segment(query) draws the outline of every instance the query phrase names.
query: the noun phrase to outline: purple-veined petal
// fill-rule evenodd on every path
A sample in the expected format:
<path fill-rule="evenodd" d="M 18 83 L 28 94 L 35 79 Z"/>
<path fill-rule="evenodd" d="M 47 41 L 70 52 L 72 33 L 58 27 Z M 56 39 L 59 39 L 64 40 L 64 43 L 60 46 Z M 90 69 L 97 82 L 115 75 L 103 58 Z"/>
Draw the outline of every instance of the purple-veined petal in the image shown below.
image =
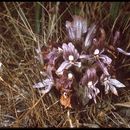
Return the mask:
<path fill-rule="evenodd" d="M 81 66 L 81 62 L 74 62 L 73 64 L 78 67 L 80 68 Z"/>
<path fill-rule="evenodd" d="M 58 49 L 54 48 L 53 48 L 51 52 L 47 55 L 47 59 L 48 59 L 50 64 L 55 64 L 55 60 L 57 59 L 59 55 L 58 54 Z"/>
<path fill-rule="evenodd" d="M 94 86 L 97 86 L 95 85 L 99 82 L 98 81 L 97 79 L 94 83 Z"/>
<path fill-rule="evenodd" d="M 84 44 L 86 48 L 89 48 L 92 42 L 92 40 L 93 36 L 96 31 L 96 25 L 92 25 L 89 30 L 87 35 L 85 39 L 85 43 Z"/>
<path fill-rule="evenodd" d="M 34 58 L 38 61 L 40 61 L 40 57 L 38 56 L 34 56 Z"/>
<path fill-rule="evenodd" d="M 104 83 L 105 89 L 105 94 L 108 94 L 110 87 L 108 83 Z"/>
<path fill-rule="evenodd" d="M 71 22 L 67 21 L 66 20 L 66 25 L 65 25 L 68 32 L 69 38 L 72 40 L 76 39 L 75 38 L 75 32 Z"/>
<path fill-rule="evenodd" d="M 90 98 L 88 99 L 92 99 L 93 97 L 93 99 L 96 104 L 96 97 L 99 92 L 100 94 L 100 90 L 99 89 L 94 86 L 96 85 L 89 85 L 91 86 L 87 86 L 88 90 L 88 94 L 86 95 Z"/>
<path fill-rule="evenodd" d="M 100 90 L 93 85 L 93 89 L 95 92 L 95 94 L 96 96 L 99 92 L 100 94 Z"/>
<path fill-rule="evenodd" d="M 117 48 L 118 51 L 123 54 L 127 56 L 130 56 L 130 51 L 129 53 L 120 48 Z"/>
<path fill-rule="evenodd" d="M 100 77 L 101 86 L 102 85 L 104 85 L 104 75 L 103 73 Z"/>
<path fill-rule="evenodd" d="M 83 34 L 84 33 L 88 32 L 87 31 L 87 22 L 84 20 L 82 23 Z"/>
<path fill-rule="evenodd" d="M 106 66 L 99 60 L 97 60 L 97 62 L 101 69 L 105 75 L 109 76 L 109 74 Z"/>
<path fill-rule="evenodd" d="M 47 78 L 47 79 L 44 80 L 43 78 L 42 82 L 36 83 L 34 86 L 33 84 L 33 88 L 43 88 L 43 89 L 39 91 L 44 94 L 45 94 L 49 92 L 54 84 L 53 80 Z"/>
<path fill-rule="evenodd" d="M 75 47 L 70 41 L 67 46 L 66 42 L 65 44 L 64 42 L 62 46 L 63 50 L 63 56 L 64 60 L 70 60 L 68 59 L 71 54 L 73 56 L 75 61 L 79 58 L 79 54 L 77 50 L 76 48 L 75 50 Z"/>
<path fill-rule="evenodd" d="M 100 91 L 97 87 L 96 91 L 96 95 L 100 93 Z"/>
<path fill-rule="evenodd" d="M 120 82 L 116 79 L 109 79 L 110 83 L 111 84 L 118 88 L 125 87 L 127 87 L 125 85 Z"/>
<path fill-rule="evenodd" d="M 44 90 L 43 89 L 39 91 L 40 93 L 45 94 L 49 92 L 51 90 L 52 86 L 47 86 L 49 87 Z"/>
<path fill-rule="evenodd" d="M 68 47 L 66 43 L 63 43 L 62 46 L 63 52 L 63 56 L 64 60 L 67 60 L 68 56 L 68 52 L 67 54 L 68 50 Z"/>
<path fill-rule="evenodd" d="M 65 25 L 67 29 L 71 27 L 72 26 L 70 21 L 66 21 L 66 24 Z"/>
<path fill-rule="evenodd" d="M 68 51 L 70 54 L 74 54 L 75 47 L 74 46 L 71 41 L 70 43 L 69 41 L 68 46 Z"/>
<path fill-rule="evenodd" d="M 76 48 L 74 46 L 71 41 L 70 43 L 69 41 L 68 46 L 68 47 L 72 49 L 72 51 Z"/>
<path fill-rule="evenodd" d="M 58 75 L 62 75 L 64 70 L 69 68 L 73 65 L 69 62 L 67 61 L 66 61 L 62 62 L 62 63 L 58 69 L 57 68 L 56 74 Z"/>
<path fill-rule="evenodd" d="M 77 50 L 78 49 L 74 49 L 73 53 L 74 55 L 75 60 L 79 59 L 79 55 L 80 56 Z"/>
<path fill-rule="evenodd" d="M 35 49 L 37 54 L 41 53 L 41 50 L 37 49 Z"/>
<path fill-rule="evenodd" d="M 93 85 L 92 84 L 91 89 L 94 90 L 94 95 L 96 95 L 100 92 L 98 88 L 97 88 Z"/>
<path fill-rule="evenodd" d="M 63 51 L 66 52 L 68 49 L 67 44 L 65 43 L 63 43 L 62 46 Z"/>
<path fill-rule="evenodd" d="M 112 61 L 112 59 L 105 55 L 101 54 L 100 57 L 101 60 L 102 58 L 103 63 L 110 65 Z"/>
<path fill-rule="evenodd" d="M 58 52 L 61 53 L 63 52 L 63 49 L 59 47 L 58 48 Z"/>
<path fill-rule="evenodd" d="M 92 99 L 92 96 L 91 89 L 86 86 L 87 88 L 87 95 L 89 99 Z"/>
<path fill-rule="evenodd" d="M 91 55 L 89 55 L 83 54 L 78 57 L 81 59 L 92 60 L 93 59 Z"/>
<path fill-rule="evenodd" d="M 75 18 L 74 25 L 76 37 L 76 40 L 80 40 L 82 35 L 82 22 L 80 18 L 77 18 L 76 20 Z"/>
<path fill-rule="evenodd" d="M 48 77 L 53 80 L 52 71 L 54 68 L 52 65 L 48 65 L 46 71 Z"/>
<path fill-rule="evenodd" d="M 79 58 L 79 54 L 77 50 L 74 45 L 70 42 L 69 44 L 68 42 L 68 51 L 71 52 L 69 53 L 73 55 L 75 60 L 77 60 Z"/>
<path fill-rule="evenodd" d="M 44 86 L 45 85 L 41 82 L 38 82 L 40 83 L 35 83 L 37 84 L 33 85 L 33 88 L 43 88 Z"/>
<path fill-rule="evenodd" d="M 118 93 L 116 89 L 113 85 L 110 84 L 110 89 L 112 93 L 118 96 Z"/>
<path fill-rule="evenodd" d="M 89 94 L 87 95 L 89 99 L 93 99 L 92 98 L 91 94 Z"/>
<path fill-rule="evenodd" d="M 105 51 L 104 48 L 101 50 L 100 50 L 99 54 L 101 54 Z"/>
<path fill-rule="evenodd" d="M 120 32 L 118 31 L 116 31 L 114 36 L 113 43 L 114 47 L 115 45 L 118 46 L 116 44 L 120 36 Z"/>
<path fill-rule="evenodd" d="M 98 83 L 97 76 L 95 68 L 91 67 L 93 68 L 88 68 L 85 73 L 81 79 L 81 83 L 82 85 L 86 85 L 87 84 L 89 86 L 91 86 L 92 83 L 94 86 Z"/>
<path fill-rule="evenodd" d="M 94 98 L 94 103 L 96 104 L 97 103 L 96 98 L 95 96 Z"/>
<path fill-rule="evenodd" d="M 69 29 L 68 27 L 68 31 L 69 37 L 72 41 L 73 40 L 75 39 L 75 35 L 74 31 L 75 33 L 74 28 L 70 27 Z"/>
<path fill-rule="evenodd" d="M 72 22 L 66 21 L 66 28 L 68 32 L 69 38 L 72 40 L 81 40 L 82 36 L 82 34 L 87 32 L 87 24 L 84 18 L 83 18 L 79 16 L 74 15 L 73 17 L 73 21 Z"/>

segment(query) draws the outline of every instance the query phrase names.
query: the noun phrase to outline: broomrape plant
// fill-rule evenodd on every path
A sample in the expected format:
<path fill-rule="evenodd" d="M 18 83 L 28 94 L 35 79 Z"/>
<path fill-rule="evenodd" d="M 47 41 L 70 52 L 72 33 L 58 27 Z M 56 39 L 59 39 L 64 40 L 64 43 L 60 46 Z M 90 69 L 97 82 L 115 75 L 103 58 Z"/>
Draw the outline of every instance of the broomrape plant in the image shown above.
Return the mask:
<path fill-rule="evenodd" d="M 73 95 L 77 96 L 79 102 L 83 104 L 87 104 L 87 100 L 84 99 L 88 98 L 88 102 L 92 98 L 96 104 L 96 98 L 99 93 L 100 93 L 101 85 L 105 86 L 104 87 L 105 94 L 108 94 L 110 90 L 113 94 L 114 94 L 118 96 L 117 88 L 121 88 L 126 86 L 115 78 L 113 78 L 113 74 L 111 71 L 114 66 L 112 62 L 112 59 L 107 51 L 108 47 L 105 43 L 106 43 L 105 38 L 106 38 L 105 31 L 103 28 L 99 28 L 97 24 L 93 24 L 89 27 L 86 22 L 85 19 L 80 16 L 73 16 L 73 20 L 72 22 L 68 21 L 66 21 L 66 29 L 68 36 L 68 43 L 64 43 L 60 46 L 55 47 L 52 45 L 46 50 L 43 49 L 43 54 L 42 52 L 44 62 L 46 67 L 45 72 L 47 78 L 43 79 L 42 82 L 37 83 L 32 87 L 37 88 L 43 88 L 41 92 L 45 94 L 50 91 L 52 87 L 55 87 L 61 95 L 60 100 L 61 104 L 64 105 L 65 108 L 68 107 L 72 108 L 72 99 Z M 119 52 L 125 55 L 129 56 L 130 54 L 118 47 L 116 49 L 115 45 L 117 40 L 118 40 L 120 33 L 116 31 L 114 39 L 113 40 L 113 46 L 116 52 Z M 95 35 L 100 32 L 100 36 Z M 39 54 L 37 50 L 36 48 L 36 51 L 38 56 Z M 39 59 L 37 55 L 37 60 L 38 59 Z"/>

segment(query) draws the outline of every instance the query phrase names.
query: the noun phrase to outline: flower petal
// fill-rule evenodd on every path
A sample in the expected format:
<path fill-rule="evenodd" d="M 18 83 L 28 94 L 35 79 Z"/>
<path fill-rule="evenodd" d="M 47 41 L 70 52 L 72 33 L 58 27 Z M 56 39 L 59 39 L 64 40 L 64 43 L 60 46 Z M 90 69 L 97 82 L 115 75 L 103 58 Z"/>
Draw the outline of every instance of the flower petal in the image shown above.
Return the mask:
<path fill-rule="evenodd" d="M 74 55 L 75 60 L 77 60 L 79 58 L 79 54 L 77 50 L 78 49 L 74 49 L 73 53 Z"/>
<path fill-rule="evenodd" d="M 72 40 L 81 40 L 82 36 L 82 34 L 86 33 L 87 31 L 87 24 L 85 19 L 79 16 L 75 15 L 73 17 L 73 21 L 72 22 L 66 21 L 66 28 L 68 32 L 69 38 Z"/>
<path fill-rule="evenodd" d="M 89 30 L 87 35 L 85 39 L 85 43 L 84 44 L 86 48 L 89 48 L 91 46 L 92 40 L 93 37 L 96 30 L 96 25 L 92 25 Z"/>
<path fill-rule="evenodd" d="M 76 40 L 80 40 L 82 35 L 82 23 L 81 19 L 77 17 L 74 22 L 75 33 L 76 35 Z"/>
<path fill-rule="evenodd" d="M 74 45 L 70 42 L 68 44 L 68 51 L 71 53 L 69 54 L 73 54 L 75 49 Z"/>
<path fill-rule="evenodd" d="M 37 84 L 33 85 L 33 88 L 43 88 L 44 86 L 45 85 L 41 82 L 38 82 L 40 83 L 35 83 Z"/>
<path fill-rule="evenodd" d="M 74 62 L 74 65 L 80 68 L 81 66 L 81 62 Z"/>
<path fill-rule="evenodd" d="M 105 94 L 108 94 L 110 88 L 109 84 L 105 83 L 104 82 L 105 90 Z"/>
<path fill-rule="evenodd" d="M 82 54 L 82 56 L 81 54 L 79 58 L 81 59 L 92 60 L 93 59 L 91 55 Z"/>
<path fill-rule="evenodd" d="M 96 95 L 101 92 L 100 91 L 99 89 L 95 87 L 95 95 Z"/>
<path fill-rule="evenodd" d="M 118 96 L 118 93 L 116 89 L 113 85 L 110 85 L 110 89 L 112 93 Z"/>
<path fill-rule="evenodd" d="M 44 78 L 42 82 L 36 83 L 37 84 L 33 85 L 33 88 L 44 88 L 38 92 L 45 94 L 48 93 L 51 89 L 54 83 L 52 79 L 47 79 L 49 78 L 45 79 L 44 81 Z"/>
<path fill-rule="evenodd" d="M 105 75 L 109 76 L 109 74 L 107 68 L 104 64 L 105 63 L 102 63 L 99 59 L 97 62 L 99 66 Z"/>
<path fill-rule="evenodd" d="M 117 48 L 118 51 L 123 54 L 127 56 L 130 56 L 130 51 L 129 53 L 120 48 Z"/>
<path fill-rule="evenodd" d="M 88 28 L 87 29 L 87 24 L 85 20 L 83 22 L 82 20 L 82 25 L 83 33 L 86 33 Z"/>
<path fill-rule="evenodd" d="M 77 60 L 79 58 L 79 54 L 77 50 L 74 45 L 70 42 L 68 44 L 68 51 L 71 52 L 69 53 L 73 55 L 75 60 Z"/>
<path fill-rule="evenodd" d="M 58 49 L 54 48 L 52 50 L 46 57 L 48 59 L 50 64 L 55 64 L 55 61 L 58 57 L 59 56 Z"/>
<path fill-rule="evenodd" d="M 67 60 L 69 54 L 68 53 L 68 45 L 65 43 L 62 44 L 63 52 L 63 56 L 64 60 Z"/>
<path fill-rule="evenodd" d="M 117 47 L 117 41 L 118 41 L 120 36 L 120 32 L 118 31 L 116 31 L 113 39 L 113 45 L 115 46 L 116 45 Z"/>
<path fill-rule="evenodd" d="M 70 41 L 67 46 L 66 42 L 65 44 L 64 42 L 62 46 L 63 50 L 63 56 L 64 60 L 68 60 L 68 58 L 71 54 L 73 56 L 75 61 L 79 58 L 79 54 L 77 50 L 76 48 L 75 50 L 75 47 Z"/>
<path fill-rule="evenodd" d="M 101 54 L 100 57 L 101 60 L 102 58 L 103 63 L 110 65 L 112 61 L 112 59 L 105 55 Z"/>
<path fill-rule="evenodd" d="M 116 79 L 109 79 L 110 83 L 116 87 L 118 88 L 125 87 L 127 87 L 125 85 L 120 82 Z"/>
<path fill-rule="evenodd" d="M 92 99 L 92 96 L 89 92 L 88 95 L 87 95 L 89 99 Z"/>
<path fill-rule="evenodd" d="M 75 32 L 73 26 L 72 28 L 72 23 L 68 21 L 66 21 L 66 25 L 65 25 L 68 32 L 69 38 L 72 40 L 76 39 L 75 38 Z"/>
<path fill-rule="evenodd" d="M 70 62 L 66 61 L 62 62 L 62 63 L 58 69 L 57 68 L 56 74 L 58 75 L 62 75 L 64 70 L 65 69 L 66 69 L 70 68 L 72 64 Z"/>

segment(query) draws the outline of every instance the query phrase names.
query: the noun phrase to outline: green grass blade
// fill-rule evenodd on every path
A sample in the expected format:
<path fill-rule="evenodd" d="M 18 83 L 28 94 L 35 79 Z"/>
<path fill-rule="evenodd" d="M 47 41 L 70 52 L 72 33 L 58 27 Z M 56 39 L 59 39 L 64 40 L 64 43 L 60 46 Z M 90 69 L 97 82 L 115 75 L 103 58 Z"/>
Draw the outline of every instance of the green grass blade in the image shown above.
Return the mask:
<path fill-rule="evenodd" d="M 118 15 L 119 13 L 120 7 L 122 3 L 120 2 L 111 2 L 110 9 L 110 17 L 113 23 L 114 21 Z"/>
<path fill-rule="evenodd" d="M 35 33 L 39 34 L 40 32 L 40 24 L 41 12 L 42 10 L 40 9 L 42 9 L 40 4 L 39 3 L 35 3 Z"/>

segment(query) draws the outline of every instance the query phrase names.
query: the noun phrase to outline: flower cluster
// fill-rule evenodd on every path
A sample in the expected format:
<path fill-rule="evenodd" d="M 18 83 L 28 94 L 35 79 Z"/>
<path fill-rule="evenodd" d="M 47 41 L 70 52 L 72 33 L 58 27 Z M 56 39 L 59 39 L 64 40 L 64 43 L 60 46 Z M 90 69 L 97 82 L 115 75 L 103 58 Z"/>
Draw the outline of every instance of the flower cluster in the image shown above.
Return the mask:
<path fill-rule="evenodd" d="M 68 107 L 72 107 L 72 101 L 71 99 L 74 94 L 77 94 L 77 97 L 82 97 L 84 98 L 80 100 L 89 99 L 87 100 L 93 99 L 96 104 L 96 98 L 97 96 L 100 92 L 101 87 L 104 86 L 105 95 L 106 93 L 107 95 L 109 91 L 118 96 L 118 92 L 117 92 L 116 88 L 120 88 L 125 87 L 125 85 L 118 81 L 115 77 L 112 71 L 113 66 L 114 67 L 112 63 L 112 59 L 107 51 L 109 48 L 105 43 L 105 31 L 104 29 L 99 27 L 98 28 L 96 24 L 92 24 L 89 28 L 88 26 L 84 18 L 83 18 L 79 16 L 73 16 L 73 20 L 72 22 L 68 21 L 66 21 L 66 30 L 68 34 L 68 43 L 64 43 L 60 46 L 57 47 L 51 46 L 51 50 L 50 47 L 47 52 L 43 52 L 43 57 L 44 63 L 46 67 L 45 72 L 48 75 L 46 79 L 45 79 L 41 82 L 37 83 L 32 87 L 37 88 L 44 88 L 43 93 L 45 93 L 49 92 L 52 87 L 54 87 L 58 90 L 61 95 L 60 100 L 61 104 L 65 106 L 65 108 Z M 126 55 L 130 55 L 130 53 L 125 52 L 125 51 L 118 47 L 115 47 L 116 41 L 118 40 L 119 36 L 119 32 L 116 32 L 115 35 L 113 42 L 113 46 L 115 51 Z M 79 41 L 79 45 L 75 44 L 75 42 L 78 43 Z M 95 34 L 99 33 L 99 35 L 98 36 Z"/>

